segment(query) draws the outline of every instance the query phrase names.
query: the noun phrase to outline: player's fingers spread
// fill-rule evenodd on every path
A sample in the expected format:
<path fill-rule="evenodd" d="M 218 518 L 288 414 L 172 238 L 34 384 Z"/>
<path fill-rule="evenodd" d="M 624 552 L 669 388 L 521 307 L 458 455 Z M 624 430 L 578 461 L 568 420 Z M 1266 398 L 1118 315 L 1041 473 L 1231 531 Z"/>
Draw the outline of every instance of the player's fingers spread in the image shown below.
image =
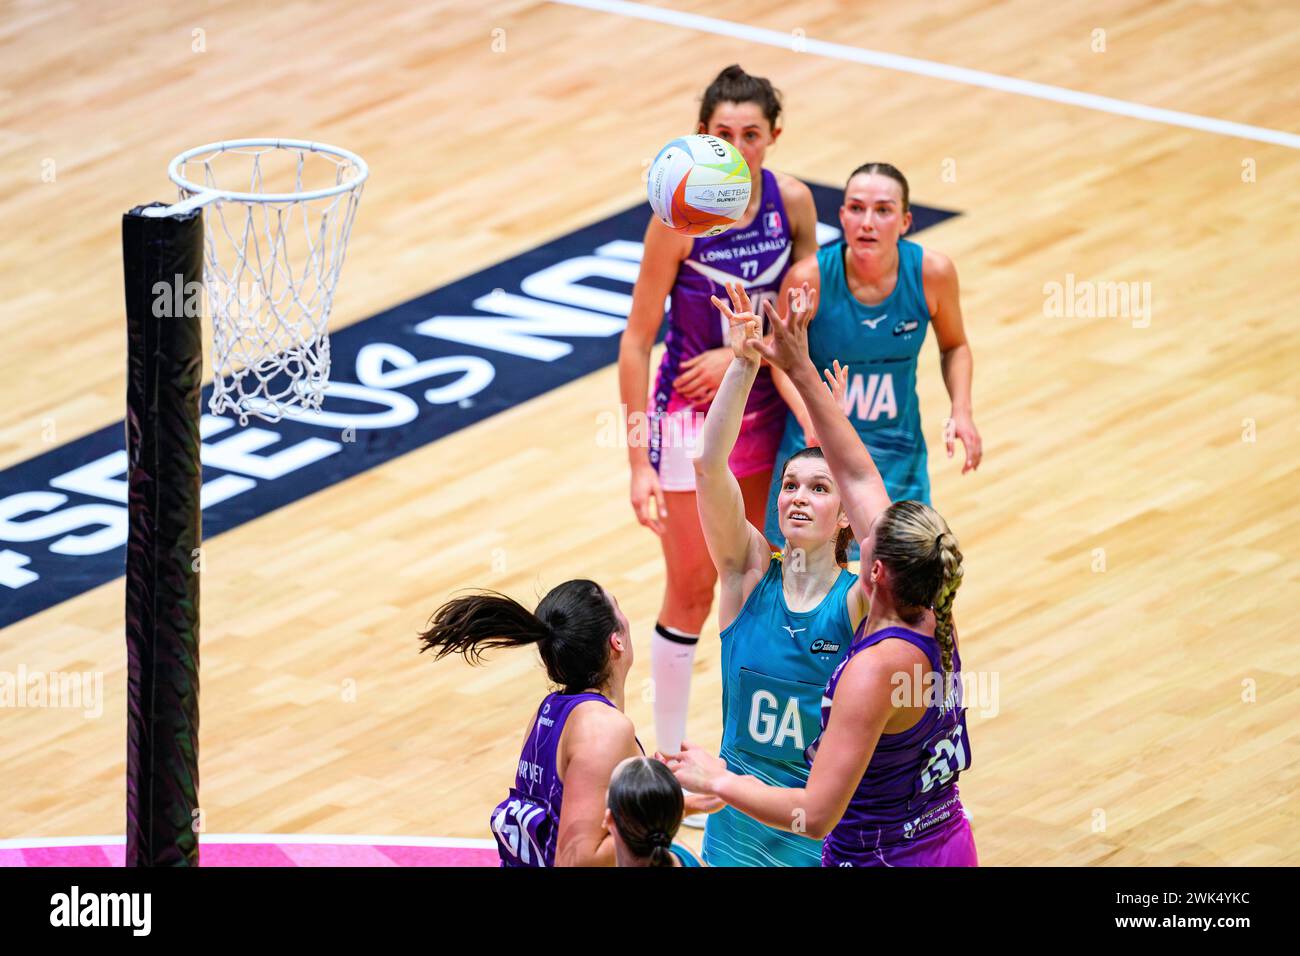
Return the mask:
<path fill-rule="evenodd" d="M 717 295 L 711 295 L 711 302 L 717 307 L 728 320 L 734 320 L 734 313 L 730 305 L 722 300 Z"/>
<path fill-rule="evenodd" d="M 798 318 L 799 324 L 802 329 L 806 327 L 815 311 L 817 299 L 817 290 L 812 288 L 807 283 L 803 283 L 802 290 L 803 307 Z"/>
<path fill-rule="evenodd" d="M 742 312 L 746 310 L 743 303 L 743 289 L 742 291 L 736 282 L 727 282 L 725 286 L 733 308 L 737 312 Z"/>

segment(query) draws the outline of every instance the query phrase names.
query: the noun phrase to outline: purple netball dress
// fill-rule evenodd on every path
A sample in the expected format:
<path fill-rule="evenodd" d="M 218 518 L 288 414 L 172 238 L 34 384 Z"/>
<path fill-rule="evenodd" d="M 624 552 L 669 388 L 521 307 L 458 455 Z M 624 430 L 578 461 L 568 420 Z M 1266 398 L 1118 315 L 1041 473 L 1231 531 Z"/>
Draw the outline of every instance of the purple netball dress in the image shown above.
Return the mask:
<path fill-rule="evenodd" d="M 587 692 L 573 695 L 554 693 L 548 695 L 539 706 L 535 723 L 525 742 L 518 764 L 516 780 L 507 797 L 492 812 L 491 825 L 503 867 L 550 867 L 554 864 L 564 786 L 559 776 L 556 761 L 557 750 L 567 719 L 578 705 L 589 700 L 599 701 L 611 707 L 616 706 L 601 694 Z"/>
<path fill-rule="evenodd" d="M 830 677 L 822 704 L 822 729 L 828 723 L 838 682 L 845 668 L 856 654 L 889 638 L 903 639 L 925 652 L 938 684 L 933 693 L 919 699 L 928 706 L 923 717 L 912 728 L 897 734 L 883 734 L 843 816 L 822 844 L 822 866 L 978 866 L 972 831 L 959 797 L 957 778 L 972 762 L 962 697 L 960 656 L 954 647 L 952 689 L 941 703 L 935 698 L 942 695 L 941 651 L 935 638 L 901 627 L 887 627 L 863 637 L 864 620 L 848 653 Z M 817 751 L 815 742 L 807 754 L 810 761 Z M 925 684 L 916 693 L 925 694 Z"/>
<path fill-rule="evenodd" d="M 762 317 L 761 305 L 764 300 L 775 301 L 793 252 L 790 224 L 774 173 L 762 170 L 762 195 L 759 210 L 753 222 L 743 229 L 732 229 L 717 236 L 694 239 L 690 254 L 681 262 L 673 289 L 665 347 L 651 402 L 652 432 L 649 456 L 665 491 L 694 491 L 693 455 L 695 440 L 708 406 L 695 406 L 672 389 L 686 359 L 729 343 L 729 321 L 711 301 L 713 294 L 728 302 L 727 282 L 741 283 L 750 296 L 755 313 Z M 728 462 L 738 479 L 771 469 L 784 427 L 786 406 L 777 391 L 768 368 L 762 366 L 748 397 L 740 434 Z"/>

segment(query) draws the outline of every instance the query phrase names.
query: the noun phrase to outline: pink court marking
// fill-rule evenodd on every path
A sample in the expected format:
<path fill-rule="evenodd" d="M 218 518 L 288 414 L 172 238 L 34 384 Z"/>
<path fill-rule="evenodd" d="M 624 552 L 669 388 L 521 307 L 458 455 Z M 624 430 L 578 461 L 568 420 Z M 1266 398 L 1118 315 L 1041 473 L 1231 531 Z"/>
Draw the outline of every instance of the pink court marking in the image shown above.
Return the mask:
<path fill-rule="evenodd" d="M 310 837 L 285 837 L 278 840 L 276 834 L 263 837 L 223 840 L 220 836 L 203 837 L 200 853 L 201 865 L 213 867 L 496 867 L 499 861 L 496 849 L 485 841 L 463 840 L 422 840 L 406 843 L 396 837 L 385 843 L 383 837 L 333 842 L 327 836 L 319 842 L 310 842 Z M 87 838 L 60 840 L 7 840 L 0 844 L 0 867 L 119 867 L 124 864 L 125 848 L 123 839 Z"/>

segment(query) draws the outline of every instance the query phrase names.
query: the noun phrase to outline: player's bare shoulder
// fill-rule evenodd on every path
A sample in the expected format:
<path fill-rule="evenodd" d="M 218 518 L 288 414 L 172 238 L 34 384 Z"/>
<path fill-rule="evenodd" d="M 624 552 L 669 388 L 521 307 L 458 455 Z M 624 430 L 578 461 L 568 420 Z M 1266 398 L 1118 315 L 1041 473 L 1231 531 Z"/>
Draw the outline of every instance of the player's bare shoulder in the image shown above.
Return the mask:
<path fill-rule="evenodd" d="M 820 268 L 818 260 L 818 255 L 815 253 L 795 262 L 790 268 L 783 284 L 792 287 L 797 287 L 806 282 L 811 288 L 820 289 Z"/>
<path fill-rule="evenodd" d="M 922 280 L 928 307 L 933 315 L 938 301 L 942 298 L 948 298 L 956 292 L 958 282 L 955 265 L 946 254 L 924 246 L 922 258 Z"/>
<path fill-rule="evenodd" d="M 693 246 L 693 239 L 670 229 L 653 214 L 648 221 L 645 237 L 645 258 L 659 258 L 675 263 L 688 258 Z"/>
<path fill-rule="evenodd" d="M 956 277 L 956 270 L 951 258 L 944 253 L 927 246 L 923 247 L 922 266 L 923 276 L 928 280 L 932 277 L 939 278 Z"/>
<path fill-rule="evenodd" d="M 812 191 L 805 183 L 793 176 L 772 169 L 783 203 L 789 208 L 812 207 L 814 203 Z"/>
<path fill-rule="evenodd" d="M 632 720 L 622 711 L 596 700 L 588 700 L 580 703 L 573 709 L 569 721 L 577 738 L 588 740 L 596 740 L 622 744 L 635 744 L 635 730 Z"/>

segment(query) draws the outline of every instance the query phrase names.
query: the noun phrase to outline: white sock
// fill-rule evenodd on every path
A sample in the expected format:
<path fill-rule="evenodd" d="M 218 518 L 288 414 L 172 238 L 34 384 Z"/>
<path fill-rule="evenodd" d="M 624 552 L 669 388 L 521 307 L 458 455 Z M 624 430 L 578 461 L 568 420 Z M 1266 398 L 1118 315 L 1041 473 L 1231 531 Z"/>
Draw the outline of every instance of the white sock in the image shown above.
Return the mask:
<path fill-rule="evenodd" d="M 684 738 L 692 668 L 699 635 L 693 635 L 656 623 L 651 649 L 652 677 L 654 688 L 655 748 L 664 753 L 679 753 Z"/>

